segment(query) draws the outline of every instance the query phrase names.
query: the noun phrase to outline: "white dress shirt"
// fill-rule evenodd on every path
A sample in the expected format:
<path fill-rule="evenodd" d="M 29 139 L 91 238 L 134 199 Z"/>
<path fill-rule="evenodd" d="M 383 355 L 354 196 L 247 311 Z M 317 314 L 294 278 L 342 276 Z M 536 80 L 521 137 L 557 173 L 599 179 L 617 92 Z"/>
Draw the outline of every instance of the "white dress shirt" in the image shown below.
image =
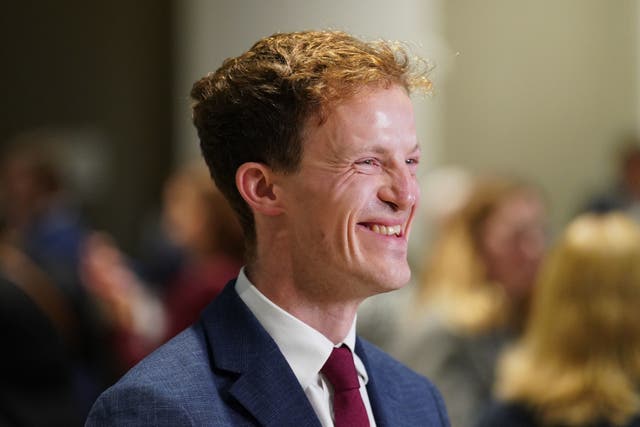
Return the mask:
<path fill-rule="evenodd" d="M 356 337 L 354 321 L 344 341 L 335 345 L 321 333 L 290 314 L 271 301 L 264 295 L 250 282 L 242 268 L 236 281 L 235 290 L 273 339 L 290 366 L 316 413 L 323 427 L 333 427 L 333 410 L 332 406 L 333 392 L 324 375 L 320 374 L 320 370 L 328 359 L 334 347 L 339 347 L 344 344 L 352 351 L 353 356 L 360 383 L 360 391 L 369 419 L 371 427 L 376 426 L 366 388 L 368 377 L 363 363 L 355 353 L 355 343 Z"/>

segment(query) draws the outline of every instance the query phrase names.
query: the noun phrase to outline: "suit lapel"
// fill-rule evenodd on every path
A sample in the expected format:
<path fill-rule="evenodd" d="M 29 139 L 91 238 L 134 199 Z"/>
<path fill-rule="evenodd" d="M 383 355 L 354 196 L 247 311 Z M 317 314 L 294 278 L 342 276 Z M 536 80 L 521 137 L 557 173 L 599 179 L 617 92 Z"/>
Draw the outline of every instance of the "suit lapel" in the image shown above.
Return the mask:
<path fill-rule="evenodd" d="M 403 413 L 401 400 L 403 396 L 402 391 L 397 388 L 397 382 L 392 378 L 387 378 L 387 370 L 383 367 L 379 366 L 375 359 L 375 356 L 366 350 L 366 345 L 358 338 L 356 342 L 356 352 L 365 366 L 369 380 L 367 386 L 367 392 L 377 426 L 382 427 L 400 425 L 405 425 L 402 420 L 406 418 Z"/>
<path fill-rule="evenodd" d="M 320 426 L 317 416 L 283 356 L 279 353 L 266 356 L 265 362 L 257 362 L 254 368 L 244 373 L 230 389 L 230 393 L 265 426 Z"/>
<path fill-rule="evenodd" d="M 203 326 L 207 337 L 213 365 L 220 369 L 235 373 L 236 381 L 229 387 L 229 393 L 263 426 L 320 426 L 317 416 L 286 360 L 275 343 L 237 294 L 235 290 L 235 281 L 231 281 L 202 315 Z"/>

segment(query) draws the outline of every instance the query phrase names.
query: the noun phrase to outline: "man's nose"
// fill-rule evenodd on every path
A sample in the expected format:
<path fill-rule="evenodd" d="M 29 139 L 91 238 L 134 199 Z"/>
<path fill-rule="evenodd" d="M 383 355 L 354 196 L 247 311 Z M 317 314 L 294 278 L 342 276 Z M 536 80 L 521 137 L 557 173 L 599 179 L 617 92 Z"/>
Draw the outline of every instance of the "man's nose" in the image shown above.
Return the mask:
<path fill-rule="evenodd" d="M 378 195 L 381 201 L 392 207 L 395 210 L 405 210 L 409 209 L 416 204 L 419 198 L 419 189 L 415 175 L 408 170 L 400 170 L 389 171 L 387 175 L 385 184 L 380 189 Z"/>

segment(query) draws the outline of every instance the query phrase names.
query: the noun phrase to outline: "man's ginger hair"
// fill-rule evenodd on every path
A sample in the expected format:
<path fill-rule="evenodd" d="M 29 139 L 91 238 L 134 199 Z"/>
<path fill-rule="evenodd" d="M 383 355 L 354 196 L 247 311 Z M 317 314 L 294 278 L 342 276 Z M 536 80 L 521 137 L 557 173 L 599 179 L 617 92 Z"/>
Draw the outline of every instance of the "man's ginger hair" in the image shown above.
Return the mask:
<path fill-rule="evenodd" d="M 253 215 L 236 188 L 235 175 L 239 166 L 247 162 L 260 162 L 279 172 L 292 173 L 298 169 L 303 151 L 303 129 L 312 120 L 321 125 L 334 105 L 351 98 L 367 88 L 387 88 L 397 84 L 409 92 L 415 89 L 430 91 L 431 83 L 426 75 L 429 68 L 424 60 L 412 58 L 400 44 L 382 41 L 366 42 L 340 31 L 306 31 L 302 32 L 276 34 L 262 39 L 240 56 L 227 59 L 217 71 L 208 74 L 194 84 L 191 93 L 193 101 L 193 119 L 198 132 L 202 152 L 215 182 L 237 212 L 244 230 L 250 256 L 256 239 Z"/>

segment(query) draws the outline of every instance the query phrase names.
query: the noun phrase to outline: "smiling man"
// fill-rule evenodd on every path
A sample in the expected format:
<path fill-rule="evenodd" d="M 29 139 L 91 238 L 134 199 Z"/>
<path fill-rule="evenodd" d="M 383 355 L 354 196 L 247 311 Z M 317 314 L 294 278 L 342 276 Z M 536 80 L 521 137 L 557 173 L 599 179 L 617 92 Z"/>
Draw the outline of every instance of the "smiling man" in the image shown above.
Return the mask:
<path fill-rule="evenodd" d="M 225 61 L 221 68 L 196 82 L 192 90 L 194 122 L 198 130 L 202 152 L 217 185 L 233 205 L 243 226 L 248 252 L 247 263 L 240 274 L 202 314 L 201 320 L 147 358 L 97 400 L 87 425 L 338 426 L 448 426 L 448 419 L 440 396 L 432 384 L 355 335 L 356 309 L 365 298 L 402 287 L 410 279 L 406 245 L 419 194 L 415 173 L 420 156 L 409 92 L 415 88 L 429 90 L 430 82 L 400 47 L 383 42 L 367 43 L 341 32 L 322 31 L 278 34 L 259 40 L 248 52 Z"/>

